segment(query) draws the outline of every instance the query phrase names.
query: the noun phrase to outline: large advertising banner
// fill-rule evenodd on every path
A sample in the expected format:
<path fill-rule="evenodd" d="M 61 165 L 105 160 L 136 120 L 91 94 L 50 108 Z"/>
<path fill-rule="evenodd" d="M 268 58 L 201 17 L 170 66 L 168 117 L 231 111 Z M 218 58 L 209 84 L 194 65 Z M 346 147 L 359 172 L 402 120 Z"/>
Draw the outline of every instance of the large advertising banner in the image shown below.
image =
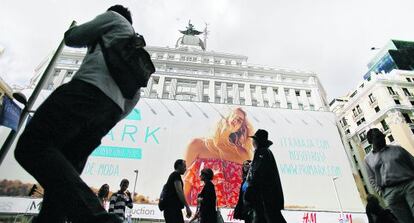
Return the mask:
<path fill-rule="evenodd" d="M 106 183 L 110 185 L 110 190 L 114 192 L 118 190 L 120 181 L 124 178 L 129 179 L 131 193 L 137 176 L 136 191 L 141 196 L 140 203 L 156 204 L 162 188 L 173 169 L 175 159 L 186 159 L 188 172 L 182 177 L 185 183 L 185 194 L 191 204 L 195 204 L 195 197 L 202 187 L 199 176 L 200 170 L 207 167 L 212 169 L 214 173 L 213 182 L 216 188 L 219 206 L 230 207 L 235 205 L 242 177 L 241 166 L 244 160 L 252 159 L 254 151 L 250 137 L 258 129 L 266 129 L 273 144 L 270 148 L 275 157 L 280 174 L 285 198 L 285 206 L 287 210 L 330 211 L 340 212 L 340 206 L 336 198 L 338 194 L 344 212 L 360 212 L 364 211 L 347 158 L 335 122 L 335 114 L 328 112 L 294 110 L 206 103 L 142 98 L 136 107 L 125 119 L 121 121 L 103 138 L 102 143 L 93 153 L 89 159 L 82 175 L 83 179 L 92 187 L 97 188 Z M 0 168 L 0 179 L 17 180 L 27 183 L 36 182 L 15 162 L 11 150 Z"/>

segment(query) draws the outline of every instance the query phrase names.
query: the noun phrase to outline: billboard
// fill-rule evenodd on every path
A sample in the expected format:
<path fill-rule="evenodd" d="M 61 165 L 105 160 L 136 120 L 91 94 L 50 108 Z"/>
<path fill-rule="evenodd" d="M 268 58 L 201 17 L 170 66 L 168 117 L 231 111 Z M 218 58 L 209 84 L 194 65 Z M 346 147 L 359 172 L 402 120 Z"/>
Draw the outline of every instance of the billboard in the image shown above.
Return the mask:
<path fill-rule="evenodd" d="M 274 144 L 270 147 L 275 157 L 279 170 L 285 198 L 285 209 L 290 210 L 323 211 L 339 211 L 340 207 L 336 198 L 335 185 L 344 211 L 351 212 L 360 212 L 364 211 L 336 125 L 334 114 L 329 112 L 294 110 L 206 103 L 142 98 L 136 107 L 125 119 L 121 121 L 103 138 L 102 143 L 91 155 L 81 177 L 91 186 L 97 188 L 106 183 L 110 185 L 110 191 L 118 191 L 121 179 L 126 178 L 130 180 L 130 192 L 137 176 L 136 192 L 142 196 L 144 203 L 156 203 L 162 188 L 173 168 L 174 161 L 181 158 L 186 159 L 188 170 L 184 177 L 186 197 L 190 200 L 201 188 L 198 172 L 205 167 L 211 167 L 215 175 L 213 182 L 216 187 L 219 205 L 232 207 L 236 201 L 241 179 L 241 161 L 252 158 L 253 150 L 250 139 L 246 136 L 252 134 L 258 129 L 266 129 L 269 133 L 269 138 Z M 0 180 L 19 180 L 25 183 L 35 183 L 34 179 L 21 168 L 13 158 L 13 153 L 9 152 L 0 169 Z"/>

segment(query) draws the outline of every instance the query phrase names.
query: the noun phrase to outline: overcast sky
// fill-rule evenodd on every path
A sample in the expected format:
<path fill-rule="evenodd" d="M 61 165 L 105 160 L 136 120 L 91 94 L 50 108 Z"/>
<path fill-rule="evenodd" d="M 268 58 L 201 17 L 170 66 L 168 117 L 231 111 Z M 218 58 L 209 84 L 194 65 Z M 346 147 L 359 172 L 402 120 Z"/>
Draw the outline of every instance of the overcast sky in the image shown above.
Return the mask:
<path fill-rule="evenodd" d="M 90 20 L 113 4 L 121 3 L 132 10 L 135 30 L 146 37 L 147 45 L 173 47 L 180 34 L 177 29 L 184 30 L 190 18 L 197 30 L 203 30 L 205 22 L 209 23 L 210 33 L 206 49 L 222 52 L 241 54 L 249 57 L 248 63 L 266 65 L 278 68 L 286 68 L 310 71 L 317 73 L 328 94 L 328 99 L 344 95 L 358 84 L 367 70 L 366 65 L 376 52 L 369 49 L 373 47 L 382 47 L 391 39 L 414 40 L 413 18 L 414 0 L 395 0 L 391 1 L 377 0 L 257 0 L 142 0 L 119 1 L 99 0 L 75 0 L 67 1 L 49 0 L 33 1 L 11 0 L 0 0 L 0 47 L 6 48 L 0 58 L 0 76 L 10 84 L 26 85 L 34 74 L 34 70 L 41 61 L 57 47 L 72 20 L 76 20 L 80 23 Z"/>

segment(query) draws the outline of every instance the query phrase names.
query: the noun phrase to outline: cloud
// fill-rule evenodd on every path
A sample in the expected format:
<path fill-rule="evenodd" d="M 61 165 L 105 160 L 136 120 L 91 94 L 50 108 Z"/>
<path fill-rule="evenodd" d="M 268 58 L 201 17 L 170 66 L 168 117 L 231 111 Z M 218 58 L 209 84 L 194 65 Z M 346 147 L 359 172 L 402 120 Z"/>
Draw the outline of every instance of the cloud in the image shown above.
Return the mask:
<path fill-rule="evenodd" d="M 129 7 L 133 14 L 135 29 L 146 37 L 148 45 L 173 47 L 180 35 L 178 31 L 184 29 L 190 19 L 198 30 L 203 30 L 205 22 L 209 23 L 210 34 L 207 45 L 209 50 L 238 54 L 248 56 L 250 63 L 317 72 L 330 98 L 343 95 L 357 85 L 366 71 L 366 64 L 375 53 L 369 50 L 372 46 L 381 47 L 392 38 L 407 40 L 414 40 L 414 30 L 410 29 L 414 16 L 411 10 L 414 6 L 414 2 L 409 0 L 394 0 L 392 6 L 401 6 L 398 10 L 390 10 L 390 3 L 385 1 L 368 0 L 364 1 L 350 0 L 346 1 L 338 0 L 293 0 L 289 1 L 273 0 L 259 0 L 255 1 L 241 0 L 146 0 L 104 1 L 96 0 L 82 1 L 78 0 L 66 1 L 45 0 L 39 1 L 3 0 L 0 10 L 0 44 L 6 48 L 0 59 L 0 75 L 10 83 L 26 84 L 34 73 L 35 67 L 57 47 L 65 31 L 74 18 L 80 23 L 90 20 L 113 4 L 123 4 Z"/>

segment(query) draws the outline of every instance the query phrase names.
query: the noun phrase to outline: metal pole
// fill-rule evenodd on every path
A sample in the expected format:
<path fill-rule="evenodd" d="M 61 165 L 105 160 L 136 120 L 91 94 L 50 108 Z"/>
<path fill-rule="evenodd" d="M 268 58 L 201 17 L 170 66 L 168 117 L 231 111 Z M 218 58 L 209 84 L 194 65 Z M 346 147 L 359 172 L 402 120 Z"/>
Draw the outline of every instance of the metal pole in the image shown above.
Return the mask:
<path fill-rule="evenodd" d="M 135 174 L 136 174 L 134 186 L 133 193 L 133 197 L 132 200 L 135 196 L 136 186 L 138 174 L 138 170 L 134 170 Z"/>
<path fill-rule="evenodd" d="M 11 130 L 11 131 L 2 146 L 0 150 L 0 165 L 1 165 L 10 148 L 15 141 L 16 137 L 20 130 L 24 121 L 28 117 L 29 111 L 31 111 L 34 104 L 44 85 L 49 78 L 51 71 L 54 67 L 56 63 L 57 59 L 61 52 L 64 46 L 64 40 L 62 40 L 56 51 L 50 61 L 48 65 L 42 75 L 32 94 L 28 100 L 21 113 L 18 126 L 17 131 Z M 76 21 L 72 21 L 70 27 L 76 25 Z"/>
<path fill-rule="evenodd" d="M 336 185 L 335 180 L 339 178 L 337 177 L 332 177 L 331 180 L 332 178 L 332 182 L 334 187 L 335 193 L 337 200 L 338 203 L 340 208 L 340 219 L 342 223 L 344 219 L 344 218 L 342 205 L 340 200 Z"/>

